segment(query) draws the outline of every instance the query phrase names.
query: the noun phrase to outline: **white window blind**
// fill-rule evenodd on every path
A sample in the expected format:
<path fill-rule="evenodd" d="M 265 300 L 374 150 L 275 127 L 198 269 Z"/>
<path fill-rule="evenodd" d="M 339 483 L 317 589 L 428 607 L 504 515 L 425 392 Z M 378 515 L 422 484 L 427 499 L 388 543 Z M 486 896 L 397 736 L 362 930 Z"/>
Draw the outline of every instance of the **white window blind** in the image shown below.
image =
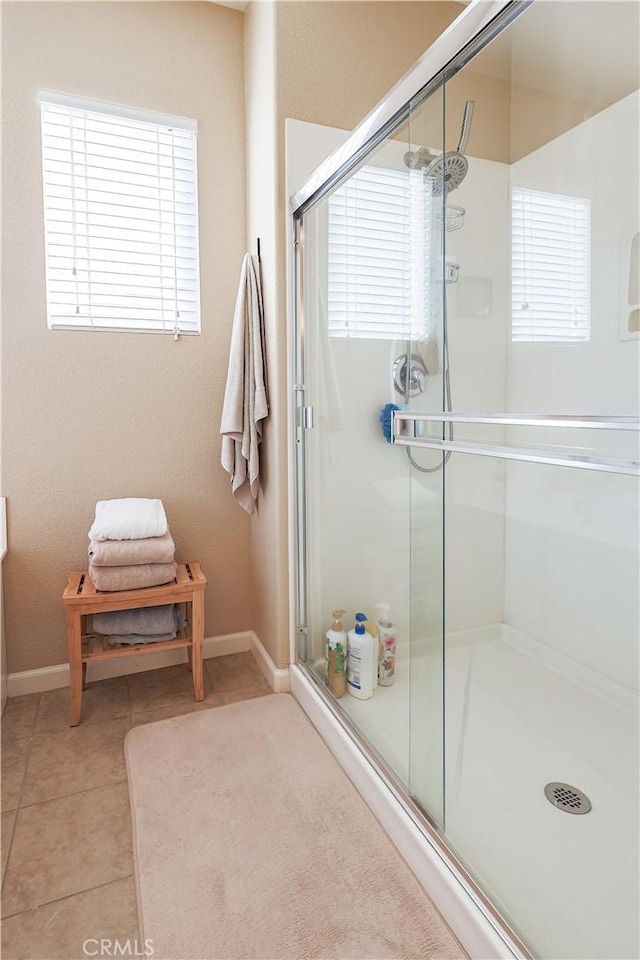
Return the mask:
<path fill-rule="evenodd" d="M 200 332 L 195 121 L 164 117 L 157 123 L 151 114 L 114 106 L 88 103 L 77 98 L 41 93 L 41 102 L 48 320 L 49 327 L 156 332 Z"/>
<path fill-rule="evenodd" d="M 512 191 L 511 289 L 512 309 L 511 340 L 516 341 L 544 341 L 555 342 L 588 340 L 590 332 L 590 200 L 517 188 Z"/>
<path fill-rule="evenodd" d="M 405 171 L 367 166 L 356 173 L 330 197 L 328 207 L 328 326 L 329 336 L 383 339 L 419 339 L 424 338 L 430 289 L 429 246 L 431 239 L 431 184 L 417 171 Z"/>

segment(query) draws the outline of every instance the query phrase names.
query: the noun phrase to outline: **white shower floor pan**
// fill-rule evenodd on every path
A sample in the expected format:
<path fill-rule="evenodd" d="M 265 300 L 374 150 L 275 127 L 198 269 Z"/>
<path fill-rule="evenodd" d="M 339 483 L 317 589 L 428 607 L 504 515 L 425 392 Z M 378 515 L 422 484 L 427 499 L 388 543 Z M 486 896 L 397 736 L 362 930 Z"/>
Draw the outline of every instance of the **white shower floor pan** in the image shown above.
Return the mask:
<path fill-rule="evenodd" d="M 446 722 L 444 734 L 444 825 L 448 841 L 500 910 L 537 956 L 551 960 L 603 958 L 621 960 L 639 957 L 638 716 L 632 711 L 633 691 L 578 671 L 577 666 L 546 656 L 545 648 L 506 625 L 500 624 L 447 637 L 445 678 Z M 427 653 L 428 643 L 412 647 L 410 699 L 408 649 L 400 648 L 396 684 L 377 690 L 368 702 L 344 697 L 339 704 L 410 789 L 410 793 L 442 822 L 442 730 L 434 730 L 434 716 L 441 715 L 417 691 L 427 691 L 439 675 L 441 655 Z M 565 781 L 587 794 L 593 806 L 587 815 L 574 815 L 558 810 L 544 796 L 544 786 L 551 781 Z"/>

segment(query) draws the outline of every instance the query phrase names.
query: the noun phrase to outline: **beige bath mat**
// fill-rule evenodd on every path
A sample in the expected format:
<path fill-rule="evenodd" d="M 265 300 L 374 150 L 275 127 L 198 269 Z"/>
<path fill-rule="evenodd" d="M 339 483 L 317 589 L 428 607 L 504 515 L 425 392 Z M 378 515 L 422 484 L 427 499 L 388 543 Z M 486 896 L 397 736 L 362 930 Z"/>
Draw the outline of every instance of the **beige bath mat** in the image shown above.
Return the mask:
<path fill-rule="evenodd" d="M 282 960 L 310 958 L 421 960 L 462 958 L 465 954 L 293 697 L 281 693 L 133 728 L 126 741 L 142 940 L 152 941 L 154 960 Z"/>

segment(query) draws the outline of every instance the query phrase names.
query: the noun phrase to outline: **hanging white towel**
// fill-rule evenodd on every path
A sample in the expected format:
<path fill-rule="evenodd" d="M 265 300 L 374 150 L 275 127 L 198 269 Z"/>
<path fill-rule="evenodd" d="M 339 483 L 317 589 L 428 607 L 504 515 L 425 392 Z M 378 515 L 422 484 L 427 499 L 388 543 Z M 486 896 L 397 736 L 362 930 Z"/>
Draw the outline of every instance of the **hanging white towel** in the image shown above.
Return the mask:
<path fill-rule="evenodd" d="M 250 514 L 254 512 L 259 490 L 259 447 L 262 437 L 262 422 L 268 415 L 264 345 L 264 326 L 262 298 L 258 264 L 255 258 L 247 254 L 243 261 L 234 317 L 227 378 L 221 424 L 222 444 L 221 463 L 231 477 L 232 493 L 237 502 Z"/>

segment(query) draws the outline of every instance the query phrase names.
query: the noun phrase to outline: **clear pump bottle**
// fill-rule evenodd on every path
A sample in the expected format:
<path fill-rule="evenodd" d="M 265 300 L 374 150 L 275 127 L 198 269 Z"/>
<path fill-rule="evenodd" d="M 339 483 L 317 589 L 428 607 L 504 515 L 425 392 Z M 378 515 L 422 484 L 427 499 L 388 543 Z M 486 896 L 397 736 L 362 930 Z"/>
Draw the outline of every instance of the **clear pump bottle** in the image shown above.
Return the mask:
<path fill-rule="evenodd" d="M 380 603 L 375 606 L 378 616 L 377 622 L 379 633 L 378 678 L 378 683 L 382 686 L 389 686 L 393 684 L 395 676 L 396 646 L 396 627 L 391 620 L 391 608 L 389 603 Z"/>
<path fill-rule="evenodd" d="M 344 696 L 347 690 L 347 635 L 340 618 L 344 615 L 345 610 L 335 610 L 332 614 L 333 621 L 330 629 L 326 635 L 326 674 L 328 687 L 337 699 Z"/>

